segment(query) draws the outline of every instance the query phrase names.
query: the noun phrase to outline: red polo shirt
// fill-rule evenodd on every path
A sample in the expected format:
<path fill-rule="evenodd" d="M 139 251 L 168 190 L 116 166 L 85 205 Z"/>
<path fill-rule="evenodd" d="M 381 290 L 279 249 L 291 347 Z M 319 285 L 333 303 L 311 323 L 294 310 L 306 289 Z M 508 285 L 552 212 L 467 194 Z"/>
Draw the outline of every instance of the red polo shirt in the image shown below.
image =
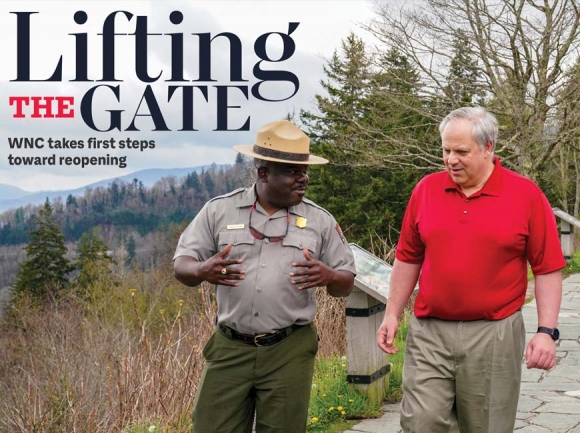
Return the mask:
<path fill-rule="evenodd" d="M 546 274 L 565 267 L 554 214 L 545 196 L 533 181 L 503 167 L 496 156 L 494 170 L 483 188 L 468 199 L 446 171 L 426 176 L 416 186 L 408 204 L 395 257 L 402 262 L 422 264 L 418 294 L 414 309 L 416 317 L 435 317 L 447 320 L 474 320 L 479 319 L 498 320 L 509 316 L 523 306 L 527 287 L 527 261 L 535 274 Z"/>

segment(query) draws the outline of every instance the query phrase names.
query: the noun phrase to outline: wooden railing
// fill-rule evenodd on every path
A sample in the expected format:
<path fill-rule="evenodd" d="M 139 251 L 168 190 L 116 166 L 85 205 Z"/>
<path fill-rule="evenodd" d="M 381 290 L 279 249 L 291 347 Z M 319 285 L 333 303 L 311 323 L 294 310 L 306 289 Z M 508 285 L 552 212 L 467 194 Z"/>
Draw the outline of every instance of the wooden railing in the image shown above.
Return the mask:
<path fill-rule="evenodd" d="M 560 219 L 560 240 L 563 254 L 567 262 L 571 261 L 574 251 L 574 234 L 572 228 L 572 226 L 580 228 L 580 220 L 579 220 L 560 209 L 556 207 L 552 207 L 553 210 L 556 217 Z"/>

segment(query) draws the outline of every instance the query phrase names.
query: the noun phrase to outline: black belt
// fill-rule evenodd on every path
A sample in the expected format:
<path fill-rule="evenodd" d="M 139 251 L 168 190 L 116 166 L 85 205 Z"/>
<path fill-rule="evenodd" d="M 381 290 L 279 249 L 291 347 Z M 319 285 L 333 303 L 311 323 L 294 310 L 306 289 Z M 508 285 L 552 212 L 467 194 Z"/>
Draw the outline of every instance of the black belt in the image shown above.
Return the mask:
<path fill-rule="evenodd" d="M 282 340 L 306 325 L 299 325 L 295 324 L 289 327 L 277 331 L 273 333 L 251 334 L 246 334 L 240 333 L 235 330 L 220 323 L 218 323 L 218 329 L 226 336 L 231 339 L 242 341 L 245 343 L 257 346 L 267 346 L 275 344 Z"/>

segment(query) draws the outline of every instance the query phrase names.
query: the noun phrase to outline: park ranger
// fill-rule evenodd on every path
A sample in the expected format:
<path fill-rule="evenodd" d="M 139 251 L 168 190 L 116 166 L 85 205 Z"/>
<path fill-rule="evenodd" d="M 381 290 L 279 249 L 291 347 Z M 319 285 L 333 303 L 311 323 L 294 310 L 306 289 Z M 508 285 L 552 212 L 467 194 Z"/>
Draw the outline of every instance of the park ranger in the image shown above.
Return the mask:
<path fill-rule="evenodd" d="M 318 337 L 313 323 L 316 307 L 316 288 L 325 286 L 328 293 L 336 297 L 345 297 L 351 292 L 355 273 L 354 258 L 340 227 L 330 213 L 304 197 L 309 181 L 307 170 L 310 164 L 326 164 L 327 160 L 310 154 L 308 136 L 292 123 L 284 120 L 269 123 L 260 128 L 254 144 L 233 146 L 238 152 L 253 157 L 257 181 L 252 187 L 239 189 L 209 201 L 181 235 L 174 257 L 175 276 L 179 281 L 189 286 L 196 286 L 205 281 L 215 284 L 218 310 L 216 330 L 204 348 L 205 368 L 195 401 L 193 417 L 194 431 L 198 433 L 251 433 L 255 415 L 257 433 L 297 433 L 305 431 L 315 355 L 318 348 Z"/>

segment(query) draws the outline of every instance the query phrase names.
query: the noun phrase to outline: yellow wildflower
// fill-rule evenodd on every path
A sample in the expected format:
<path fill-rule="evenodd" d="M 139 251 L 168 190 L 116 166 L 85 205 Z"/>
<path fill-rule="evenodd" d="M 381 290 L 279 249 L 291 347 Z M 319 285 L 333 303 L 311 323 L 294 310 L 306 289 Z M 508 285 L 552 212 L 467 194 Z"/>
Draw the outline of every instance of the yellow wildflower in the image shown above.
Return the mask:
<path fill-rule="evenodd" d="M 318 421 L 318 418 L 317 417 L 313 417 L 312 420 L 313 424 L 314 423 Z"/>
<path fill-rule="evenodd" d="M 341 415 L 344 415 L 342 416 L 346 415 L 346 412 L 345 411 L 341 411 Z"/>
<path fill-rule="evenodd" d="M 331 407 L 327 410 L 330 412 L 334 411 L 335 408 L 333 407 Z"/>
<path fill-rule="evenodd" d="M 342 411 L 343 409 L 343 407 L 342 406 L 338 406 L 337 409 L 338 411 Z"/>

